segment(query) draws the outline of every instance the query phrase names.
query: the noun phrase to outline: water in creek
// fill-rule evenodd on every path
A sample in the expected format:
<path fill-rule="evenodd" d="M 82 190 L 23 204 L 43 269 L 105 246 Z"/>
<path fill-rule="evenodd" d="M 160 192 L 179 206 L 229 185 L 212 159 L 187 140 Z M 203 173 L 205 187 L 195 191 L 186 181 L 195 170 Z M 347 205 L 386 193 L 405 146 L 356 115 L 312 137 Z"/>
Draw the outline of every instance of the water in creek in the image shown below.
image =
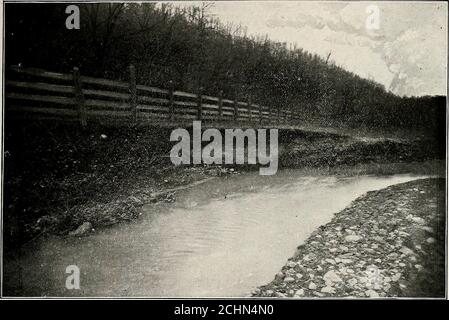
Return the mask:
<path fill-rule="evenodd" d="M 5 278 L 6 294 L 20 291 L 23 295 L 68 296 L 143 296 L 166 297 L 239 297 L 248 295 L 254 288 L 270 281 L 296 249 L 317 227 L 330 221 L 334 213 L 340 211 L 363 193 L 423 177 L 408 175 L 340 177 L 336 176 L 306 176 L 302 171 L 284 170 L 273 176 L 260 176 L 255 173 L 244 174 L 227 178 L 217 178 L 177 193 L 175 203 L 144 206 L 142 216 L 138 220 L 97 231 L 89 237 L 79 238 L 68 238 L 53 237 L 39 240 L 22 249 L 20 256 L 15 261 L 7 261 L 5 267 Z M 67 265 L 76 265 L 81 269 L 80 290 L 67 290 L 65 286 Z"/>

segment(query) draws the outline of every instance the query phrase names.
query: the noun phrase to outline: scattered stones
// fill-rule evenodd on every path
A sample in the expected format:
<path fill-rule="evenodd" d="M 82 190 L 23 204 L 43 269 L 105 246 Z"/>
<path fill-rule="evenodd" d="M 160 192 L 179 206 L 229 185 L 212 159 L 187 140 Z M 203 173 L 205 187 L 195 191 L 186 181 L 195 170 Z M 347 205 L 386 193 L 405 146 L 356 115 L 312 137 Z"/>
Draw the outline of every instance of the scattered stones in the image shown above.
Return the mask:
<path fill-rule="evenodd" d="M 312 290 L 316 290 L 317 288 L 317 286 L 314 282 L 310 282 L 308 288 L 308 289 Z"/>
<path fill-rule="evenodd" d="M 44 215 L 38 219 L 36 223 L 36 227 L 40 230 L 50 228 L 58 221 L 57 218 L 48 215 Z"/>
<path fill-rule="evenodd" d="M 402 247 L 400 250 L 400 252 L 404 254 L 405 255 L 410 255 L 414 254 L 414 251 L 407 247 Z"/>
<path fill-rule="evenodd" d="M 349 286 L 354 287 L 358 282 L 356 278 L 352 278 L 348 280 L 348 285 L 351 285 Z"/>
<path fill-rule="evenodd" d="M 400 279 L 402 275 L 401 273 L 398 273 L 394 274 L 391 278 L 391 280 L 394 282 L 400 281 L 398 280 Z"/>
<path fill-rule="evenodd" d="M 285 276 L 284 273 L 280 272 L 278 273 L 277 273 L 275 278 L 278 280 L 280 280 L 284 279 Z"/>
<path fill-rule="evenodd" d="M 137 205 L 142 205 L 143 203 L 144 202 L 140 199 L 134 196 L 130 196 L 129 199 L 131 201 Z"/>
<path fill-rule="evenodd" d="M 399 254 L 395 252 L 394 252 L 392 253 L 391 253 L 387 255 L 385 256 L 387 257 L 385 257 L 387 261 L 395 261 L 399 256 Z"/>
<path fill-rule="evenodd" d="M 421 271 L 423 268 L 423 266 L 419 264 L 415 264 L 414 267 L 419 271 Z"/>
<path fill-rule="evenodd" d="M 425 221 L 423 218 L 418 217 L 414 217 L 413 220 L 414 221 L 419 224 L 422 225 L 426 222 Z"/>
<path fill-rule="evenodd" d="M 353 262 L 353 260 L 351 259 L 343 258 L 345 259 L 340 259 L 340 262 L 344 264 L 349 264 Z"/>
<path fill-rule="evenodd" d="M 334 288 L 330 286 L 325 286 L 327 287 L 323 287 L 320 292 L 325 293 L 330 293 L 332 294 L 336 292 Z"/>
<path fill-rule="evenodd" d="M 313 253 L 311 253 L 303 257 L 303 260 L 306 261 L 310 261 L 315 259 L 316 255 Z"/>
<path fill-rule="evenodd" d="M 432 227 L 426 226 L 421 226 L 421 229 L 428 232 L 429 233 L 434 233 L 434 231 Z"/>
<path fill-rule="evenodd" d="M 376 236 L 372 238 L 374 239 L 372 240 L 376 240 L 375 241 L 383 243 L 384 242 L 384 238 L 380 236 Z"/>
<path fill-rule="evenodd" d="M 342 280 L 339 276 L 335 271 L 331 270 L 332 271 L 328 271 L 323 277 L 324 282 L 325 280 L 326 285 L 331 286 L 335 283 L 341 282 Z"/>
<path fill-rule="evenodd" d="M 84 223 L 80 225 L 77 229 L 69 233 L 70 237 L 71 236 L 79 237 L 84 236 L 91 232 L 93 228 L 91 223 L 89 222 L 84 222 Z"/>
<path fill-rule="evenodd" d="M 302 289 L 298 289 L 295 293 L 295 296 L 300 297 L 304 296 L 304 289 L 300 288 Z"/>
<path fill-rule="evenodd" d="M 285 294 L 280 292 L 276 292 L 275 296 L 276 294 L 276 297 L 282 298 L 285 298 L 287 296 Z"/>
<path fill-rule="evenodd" d="M 292 277 L 286 277 L 285 279 L 284 277 L 284 282 L 287 283 L 293 282 L 296 280 Z"/>
<path fill-rule="evenodd" d="M 366 296 L 372 298 L 378 298 L 379 296 L 379 295 L 375 290 L 369 289 L 370 290 L 366 290 L 365 293 Z"/>
<path fill-rule="evenodd" d="M 296 273 L 294 269 L 288 269 L 285 271 L 285 275 L 286 277 L 290 276 L 291 277 L 295 275 L 295 273 Z"/>
<path fill-rule="evenodd" d="M 348 242 L 357 242 L 361 240 L 362 238 L 360 236 L 356 235 L 349 235 L 345 237 L 345 241 Z"/>
<path fill-rule="evenodd" d="M 261 292 L 260 288 L 257 288 L 252 291 L 252 295 L 257 295 Z"/>
<path fill-rule="evenodd" d="M 416 280 L 418 273 L 429 272 L 427 260 L 429 248 L 434 247 L 439 235 L 434 219 L 438 212 L 435 208 L 430 210 L 427 204 L 415 205 L 416 196 L 421 201 L 433 201 L 435 192 L 428 191 L 435 187 L 431 179 L 414 181 L 373 192 L 361 197 L 335 216 L 329 224 L 318 228 L 298 249 L 295 255 L 276 276 L 276 280 L 261 289 L 261 293 L 254 296 L 276 296 L 277 291 L 283 295 L 287 292 L 289 297 L 365 297 L 373 298 L 397 296 L 408 296 L 412 282 Z M 405 186 L 418 184 L 425 192 L 425 196 Z M 422 208 L 426 208 L 424 214 Z"/>

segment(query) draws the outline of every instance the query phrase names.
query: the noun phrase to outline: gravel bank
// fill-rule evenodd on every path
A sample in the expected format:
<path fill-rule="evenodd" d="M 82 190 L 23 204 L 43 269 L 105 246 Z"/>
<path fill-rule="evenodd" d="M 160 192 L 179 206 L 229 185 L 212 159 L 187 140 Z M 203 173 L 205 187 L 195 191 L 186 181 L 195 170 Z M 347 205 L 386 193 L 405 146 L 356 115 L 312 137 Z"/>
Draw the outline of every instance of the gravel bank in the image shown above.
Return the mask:
<path fill-rule="evenodd" d="M 310 236 L 303 245 L 299 246 L 295 256 L 288 261 L 272 282 L 255 290 L 252 296 L 271 297 L 363 297 L 444 297 L 445 276 L 444 272 L 445 236 L 444 179 L 423 179 L 392 186 L 378 191 L 369 192 L 356 200 L 348 207 L 335 215 L 331 222 L 321 227 Z"/>

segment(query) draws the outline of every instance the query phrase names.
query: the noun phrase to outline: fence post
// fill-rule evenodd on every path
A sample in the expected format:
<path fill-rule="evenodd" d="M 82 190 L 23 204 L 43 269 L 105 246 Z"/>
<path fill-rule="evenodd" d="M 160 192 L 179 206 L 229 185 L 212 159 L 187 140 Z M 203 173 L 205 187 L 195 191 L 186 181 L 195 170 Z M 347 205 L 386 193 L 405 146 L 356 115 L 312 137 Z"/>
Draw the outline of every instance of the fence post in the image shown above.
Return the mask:
<path fill-rule="evenodd" d="M 84 127 L 87 125 L 86 114 L 85 105 L 85 101 L 82 89 L 80 72 L 78 67 L 74 67 L 73 70 L 73 81 L 75 93 L 75 100 L 78 107 L 78 114 L 81 126 Z"/>
<path fill-rule="evenodd" d="M 170 120 L 174 120 L 175 113 L 174 102 L 174 85 L 172 80 L 170 80 L 168 84 L 169 86 L 169 118 Z"/>
<path fill-rule="evenodd" d="M 259 121 L 261 125 L 263 121 L 263 109 L 262 105 L 258 105 L 259 111 Z"/>
<path fill-rule="evenodd" d="M 251 97 L 248 98 L 247 107 L 249 116 L 249 120 L 251 123 L 252 119 L 252 110 L 251 101 Z"/>
<path fill-rule="evenodd" d="M 137 110 L 137 96 L 136 79 L 136 75 L 135 66 L 130 64 L 129 69 L 129 78 L 130 76 L 129 82 L 130 100 L 130 104 L 132 117 L 134 122 L 137 122 L 137 115 L 138 117 Z"/>
<path fill-rule="evenodd" d="M 235 96 L 234 105 L 234 120 L 237 121 L 238 119 L 238 98 L 239 97 Z"/>
<path fill-rule="evenodd" d="M 278 108 L 277 113 L 277 123 L 280 124 L 280 115 L 281 109 L 280 111 L 280 106 L 276 107 Z"/>
<path fill-rule="evenodd" d="M 223 90 L 220 90 L 218 100 L 219 117 L 220 122 L 221 121 L 223 116 L 223 112 L 222 107 L 223 103 L 222 99 L 223 101 Z"/>
<path fill-rule="evenodd" d="M 202 100 L 203 88 L 201 87 L 199 88 L 198 99 L 197 105 L 198 111 L 197 117 L 201 122 L 202 118 Z"/>

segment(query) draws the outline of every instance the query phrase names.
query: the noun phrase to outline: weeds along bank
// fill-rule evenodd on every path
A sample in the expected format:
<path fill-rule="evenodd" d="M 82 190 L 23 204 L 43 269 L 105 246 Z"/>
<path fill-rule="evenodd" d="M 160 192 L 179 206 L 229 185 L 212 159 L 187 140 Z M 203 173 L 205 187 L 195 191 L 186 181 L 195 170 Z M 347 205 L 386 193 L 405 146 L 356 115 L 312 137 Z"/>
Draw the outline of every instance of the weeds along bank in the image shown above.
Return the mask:
<path fill-rule="evenodd" d="M 54 228 L 56 232 L 62 231 L 59 226 L 66 224 L 68 229 L 73 229 L 86 215 L 95 222 L 103 224 L 114 223 L 116 219 L 125 220 L 134 217 L 136 213 L 133 204 L 122 200 L 132 195 L 134 189 L 146 187 L 159 188 L 158 184 L 170 179 L 170 173 L 163 168 L 171 169 L 169 159 L 165 157 L 169 151 L 168 137 L 170 133 L 169 129 L 153 128 L 138 129 L 134 128 L 116 128 L 90 124 L 84 131 L 77 124 L 55 122 L 50 124 L 44 121 L 40 122 L 34 121 L 30 123 L 21 122 L 7 123 L 5 133 L 5 196 L 4 201 L 6 230 L 10 234 L 5 234 L 6 240 L 23 242 L 49 228 Z M 182 183 L 190 177 L 178 177 L 172 183 Z M 86 212 L 80 208 L 93 208 L 97 206 L 101 207 Z M 112 218 L 107 218 L 108 213 Z"/>
<path fill-rule="evenodd" d="M 174 143 L 169 141 L 172 129 L 159 127 L 111 127 L 93 124 L 82 130 L 76 123 L 36 121 L 28 122 L 22 121 L 10 121 L 5 124 L 4 195 L 5 243 L 13 247 L 26 242 L 44 233 L 66 234 L 84 224 L 85 229 L 96 228 L 139 217 L 139 207 L 145 203 L 159 201 L 175 201 L 171 189 L 210 177 L 235 174 L 240 171 L 257 170 L 258 166 L 238 165 L 209 165 L 173 166 L 168 155 Z M 343 135 L 292 130 L 279 130 L 279 168 L 323 168 L 338 171 L 339 167 L 354 168 L 366 164 L 376 164 L 367 172 L 359 169 L 354 172 L 373 173 L 380 169 L 390 171 L 380 173 L 396 173 L 399 168 L 394 163 L 401 163 L 401 168 L 411 172 L 422 167 L 412 163 L 444 158 L 444 149 L 437 147 L 443 145 L 434 137 L 407 140 L 403 139 L 365 139 Z"/>

